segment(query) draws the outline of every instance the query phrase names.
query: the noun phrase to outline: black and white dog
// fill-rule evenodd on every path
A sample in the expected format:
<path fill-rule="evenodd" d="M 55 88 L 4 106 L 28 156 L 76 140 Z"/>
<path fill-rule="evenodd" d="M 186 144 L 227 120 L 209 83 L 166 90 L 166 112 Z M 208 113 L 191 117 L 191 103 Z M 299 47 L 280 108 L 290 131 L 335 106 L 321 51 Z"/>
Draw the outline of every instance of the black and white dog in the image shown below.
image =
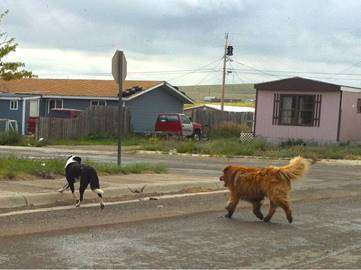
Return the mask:
<path fill-rule="evenodd" d="M 103 198 L 102 196 L 104 192 L 100 188 L 99 183 L 99 179 L 96 170 L 92 167 L 81 163 L 81 158 L 77 156 L 71 155 L 73 156 L 68 157 L 65 167 L 65 174 L 67 183 L 62 188 L 57 191 L 62 192 L 69 188 L 70 188 L 76 203 L 76 207 L 79 207 L 83 199 L 84 192 L 90 183 L 90 187 L 93 192 L 97 193 L 100 201 L 100 206 L 102 210 L 104 207 Z M 80 183 L 79 192 L 80 196 L 79 201 L 74 192 L 74 184 L 80 177 Z"/>

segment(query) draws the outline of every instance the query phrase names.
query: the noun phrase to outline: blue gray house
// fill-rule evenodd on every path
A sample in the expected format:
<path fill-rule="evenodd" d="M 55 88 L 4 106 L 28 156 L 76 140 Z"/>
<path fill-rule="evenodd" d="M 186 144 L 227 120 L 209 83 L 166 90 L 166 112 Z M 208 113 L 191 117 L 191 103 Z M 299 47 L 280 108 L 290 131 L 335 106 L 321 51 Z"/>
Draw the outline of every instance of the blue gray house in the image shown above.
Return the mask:
<path fill-rule="evenodd" d="M 44 79 L 20 79 L 22 80 L 0 81 L 0 119 L 7 119 L 16 120 L 22 134 L 26 134 L 29 117 L 46 117 L 52 109 L 62 108 L 83 110 L 90 106 L 118 106 L 118 85 L 112 80 Z M 193 103 L 193 101 L 184 93 L 165 81 L 124 81 L 123 106 L 127 107 L 131 114 L 131 123 L 133 131 L 137 133 L 144 133 L 153 132 L 156 119 L 159 113 L 182 113 L 184 105 Z"/>

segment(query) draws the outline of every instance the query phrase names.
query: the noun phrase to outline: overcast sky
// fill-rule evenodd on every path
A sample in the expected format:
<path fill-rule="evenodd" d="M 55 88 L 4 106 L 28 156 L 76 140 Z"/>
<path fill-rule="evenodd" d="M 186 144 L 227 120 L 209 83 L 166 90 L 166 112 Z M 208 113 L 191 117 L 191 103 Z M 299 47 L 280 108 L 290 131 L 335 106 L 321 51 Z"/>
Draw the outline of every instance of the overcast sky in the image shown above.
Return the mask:
<path fill-rule="evenodd" d="M 221 60 L 223 52 L 225 32 L 230 32 L 229 39 L 234 48 L 234 56 L 228 66 L 232 72 L 227 77 L 227 83 L 259 82 L 294 76 L 300 76 L 361 87 L 361 0 L 304 0 L 300 1 L 282 0 L 259 1 L 255 0 L 224 1 L 168 0 L 129 1 L 85 0 L 0 0 L 0 10 L 8 9 L 9 13 L 1 26 L 1 30 L 16 38 L 19 45 L 17 52 L 10 57 L 25 62 L 26 66 L 42 78 L 81 78 L 110 79 L 111 66 L 110 61 L 115 50 L 119 49 L 125 52 L 128 64 L 128 79 L 148 79 L 167 80 L 176 85 L 197 84 L 213 84 L 221 82 Z"/>

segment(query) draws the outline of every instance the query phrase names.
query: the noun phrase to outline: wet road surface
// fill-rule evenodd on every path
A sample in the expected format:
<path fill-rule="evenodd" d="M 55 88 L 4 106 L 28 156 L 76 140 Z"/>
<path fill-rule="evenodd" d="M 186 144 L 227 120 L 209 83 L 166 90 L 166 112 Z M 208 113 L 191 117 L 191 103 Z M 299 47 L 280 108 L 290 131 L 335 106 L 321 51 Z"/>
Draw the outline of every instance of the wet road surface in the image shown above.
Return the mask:
<path fill-rule="evenodd" d="M 288 224 L 282 211 L 278 209 L 271 223 L 267 224 L 257 220 L 249 209 L 240 208 L 231 221 L 223 217 L 224 211 L 212 211 L 195 214 L 185 214 L 181 216 L 86 228 L 0 238 L 0 268 L 7 268 L 172 268 L 237 268 L 241 267 L 254 268 L 361 268 L 361 197 L 343 198 L 294 203 L 294 224 Z"/>

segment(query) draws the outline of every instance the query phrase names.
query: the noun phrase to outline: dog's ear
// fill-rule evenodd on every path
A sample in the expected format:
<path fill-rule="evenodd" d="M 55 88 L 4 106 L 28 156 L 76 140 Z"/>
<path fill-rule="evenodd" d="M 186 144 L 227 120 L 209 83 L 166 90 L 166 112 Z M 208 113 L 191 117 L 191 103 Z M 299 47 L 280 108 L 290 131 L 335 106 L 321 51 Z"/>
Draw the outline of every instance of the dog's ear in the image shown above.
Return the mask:
<path fill-rule="evenodd" d="M 229 173 L 227 172 L 230 171 L 232 167 L 230 164 L 229 166 L 228 166 L 223 169 L 223 173 L 225 174 Z"/>
<path fill-rule="evenodd" d="M 81 158 L 77 156 L 73 157 L 74 161 L 75 159 L 80 165 L 81 163 Z"/>

